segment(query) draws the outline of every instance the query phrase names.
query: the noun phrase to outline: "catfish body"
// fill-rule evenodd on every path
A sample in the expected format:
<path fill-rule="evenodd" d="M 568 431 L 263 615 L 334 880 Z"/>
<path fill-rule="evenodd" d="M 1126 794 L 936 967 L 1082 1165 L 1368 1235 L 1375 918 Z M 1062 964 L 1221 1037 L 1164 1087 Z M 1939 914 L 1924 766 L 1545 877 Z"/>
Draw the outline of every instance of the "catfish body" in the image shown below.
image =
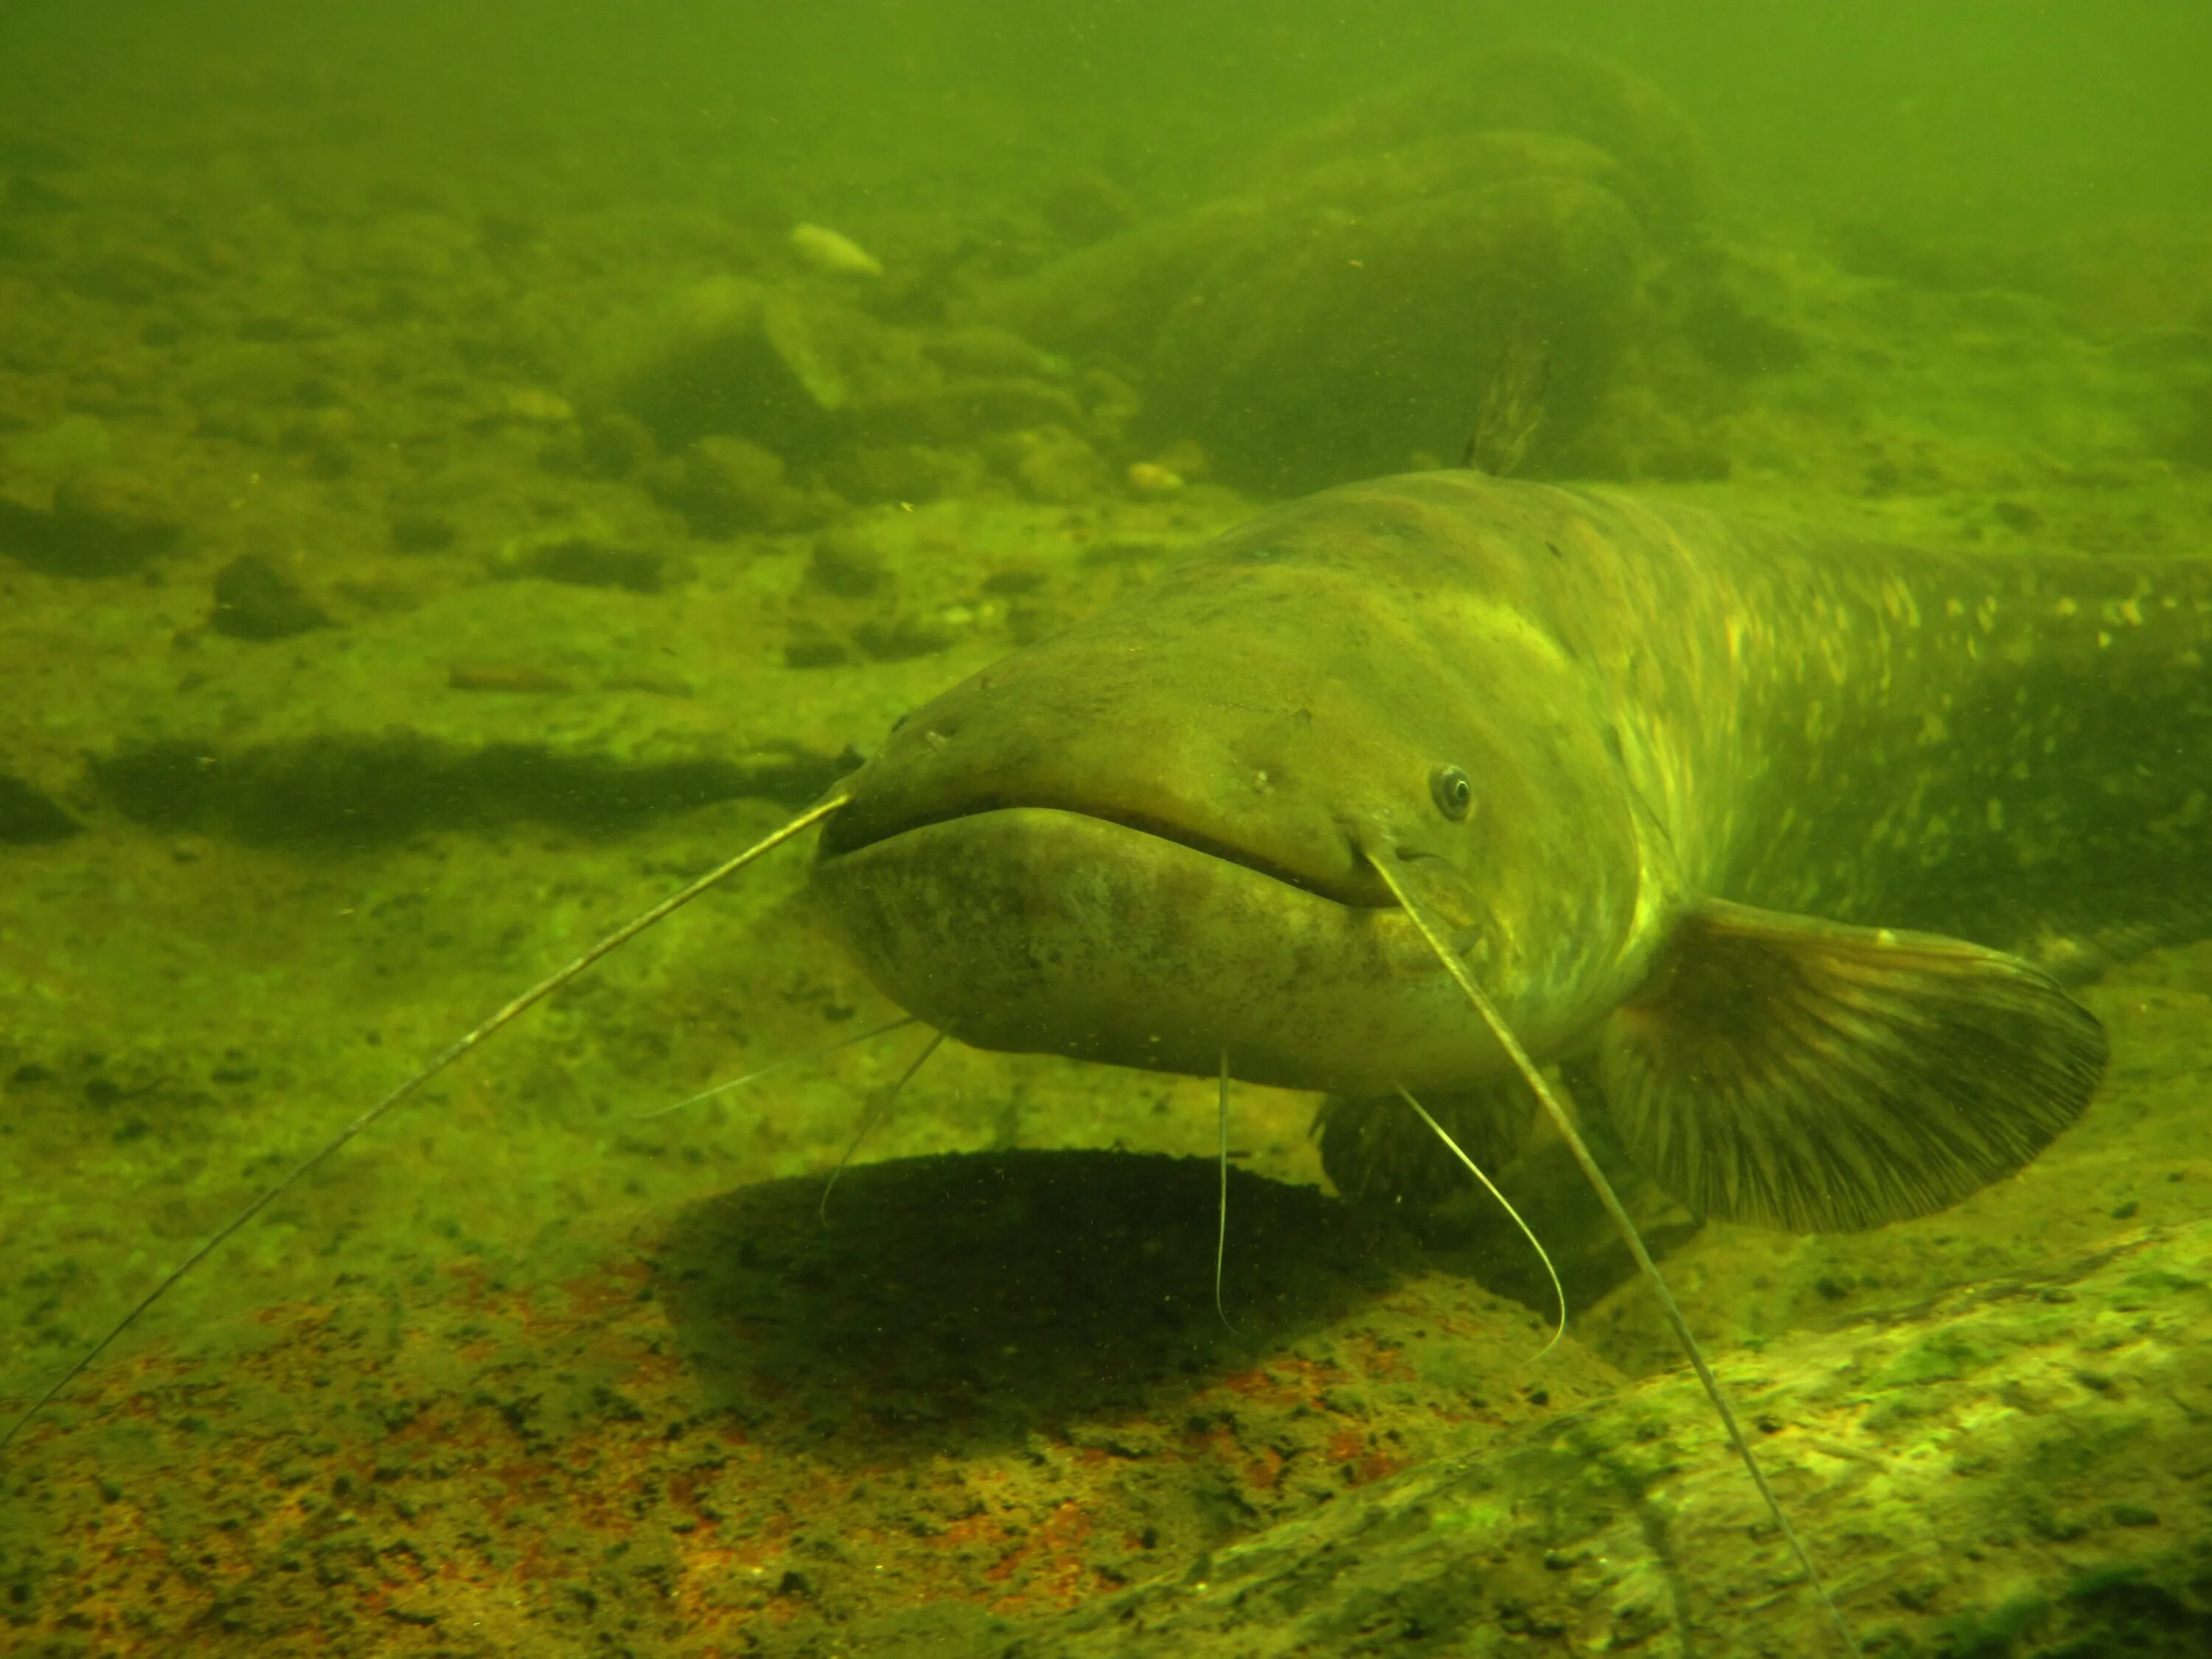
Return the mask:
<path fill-rule="evenodd" d="M 906 1009 L 967 1042 L 1202 1074 L 1213 1071 L 1357 1099 L 1394 1089 L 1455 1092 L 1501 1144 L 1516 1098 L 1495 1040 L 1461 1000 L 1374 868 L 1389 860 L 1540 1062 L 1590 1049 L 1628 1146 L 1679 1196 L 1711 1211 L 1792 1226 L 1862 1226 L 1938 1207 L 2029 1159 L 2087 1105 L 2105 1062 L 2102 1034 L 2045 967 L 2189 930 L 2212 899 L 2204 817 L 2212 769 L 2212 562 L 1976 556 L 1882 546 L 1734 521 L 1687 507 L 1455 471 L 1341 488 L 1260 515 L 1079 626 L 989 668 L 914 714 L 857 775 L 817 854 L 816 888 L 872 979 Z"/>

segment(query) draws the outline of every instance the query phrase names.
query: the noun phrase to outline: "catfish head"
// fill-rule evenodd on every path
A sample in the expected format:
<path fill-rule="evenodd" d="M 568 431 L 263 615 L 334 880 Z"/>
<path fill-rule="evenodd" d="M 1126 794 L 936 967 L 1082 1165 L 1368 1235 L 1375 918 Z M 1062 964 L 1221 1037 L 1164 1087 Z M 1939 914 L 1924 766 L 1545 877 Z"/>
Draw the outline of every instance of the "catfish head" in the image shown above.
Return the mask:
<path fill-rule="evenodd" d="M 827 913 L 877 987 L 911 1014 L 973 1045 L 1206 1075 L 1222 1064 L 1248 1080 L 1350 1095 L 1472 1085 L 1504 1071 L 1506 1058 L 1376 870 L 1383 862 L 1442 929 L 1532 1053 L 1554 1053 L 1616 1003 L 1641 975 L 1668 890 L 1660 843 L 1637 805 L 1585 671 L 1517 600 L 1530 588 L 1516 549 L 1455 544 L 1453 525 L 1416 503 L 1342 490 L 1261 517 L 1073 629 L 1001 661 L 914 712 L 842 789 L 848 802 L 824 827 L 811 878 Z"/>

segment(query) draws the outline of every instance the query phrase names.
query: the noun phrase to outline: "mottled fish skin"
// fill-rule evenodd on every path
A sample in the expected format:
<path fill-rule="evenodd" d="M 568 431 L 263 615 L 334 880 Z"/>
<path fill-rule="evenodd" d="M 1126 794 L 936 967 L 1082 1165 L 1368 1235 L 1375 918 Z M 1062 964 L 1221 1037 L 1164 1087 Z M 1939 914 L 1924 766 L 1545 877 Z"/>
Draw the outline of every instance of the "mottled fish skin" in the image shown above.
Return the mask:
<path fill-rule="evenodd" d="M 1631 778 L 1668 829 L 1686 885 L 1699 894 L 1838 921 L 1948 933 L 2035 957 L 2053 939 L 2178 936 L 2205 924 L 2212 893 L 2212 561 L 1946 554 L 1784 531 L 1600 492 L 1517 491 L 1510 509 L 1486 488 L 1484 514 L 1508 539 L 1540 536 L 1569 570 L 1539 603 L 1561 647 L 1589 659 L 1616 719 Z M 1445 506 L 1451 481 L 1413 480 L 1413 498 Z"/>
<path fill-rule="evenodd" d="M 2148 938 L 2201 921 L 2212 893 L 2203 817 L 2212 770 L 2212 562 L 1945 555 L 1758 526 L 1629 495 L 1505 481 L 1463 471 L 1413 475 L 1337 489 L 1256 516 L 1106 611 L 975 677 L 916 713 L 850 782 L 854 801 L 825 831 L 815 878 L 828 910 L 879 985 L 909 1010 L 971 1042 L 1206 1074 L 1224 1046 L 1238 1076 L 1346 1094 L 1476 1085 L 1500 1072 L 1498 1054 L 1381 889 L 1369 860 L 1392 856 L 1419 877 L 1508 1019 L 1539 1060 L 1563 1054 L 1637 991 L 1686 908 L 1711 898 L 1846 922 L 1933 931 L 2032 956 L 2052 939 Z M 1476 807 L 1463 824 L 1440 817 L 1426 784 L 1447 763 L 1471 775 Z"/>

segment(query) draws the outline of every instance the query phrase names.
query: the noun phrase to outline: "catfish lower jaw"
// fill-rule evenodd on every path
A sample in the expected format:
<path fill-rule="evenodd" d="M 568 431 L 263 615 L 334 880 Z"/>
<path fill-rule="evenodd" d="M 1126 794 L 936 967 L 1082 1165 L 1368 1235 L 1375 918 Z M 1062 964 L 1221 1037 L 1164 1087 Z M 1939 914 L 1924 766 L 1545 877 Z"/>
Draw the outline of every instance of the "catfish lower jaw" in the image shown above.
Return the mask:
<path fill-rule="evenodd" d="M 1193 846 L 1078 811 L 1019 805 L 943 818 L 846 848 L 825 836 L 811 878 L 830 921 L 878 988 L 914 1016 L 972 1045 L 1207 1076 L 1227 1054 L 1232 1073 L 1248 1081 L 1350 1094 L 1461 1085 L 1497 1073 L 1505 1060 L 1401 912 L 1336 899 Z"/>

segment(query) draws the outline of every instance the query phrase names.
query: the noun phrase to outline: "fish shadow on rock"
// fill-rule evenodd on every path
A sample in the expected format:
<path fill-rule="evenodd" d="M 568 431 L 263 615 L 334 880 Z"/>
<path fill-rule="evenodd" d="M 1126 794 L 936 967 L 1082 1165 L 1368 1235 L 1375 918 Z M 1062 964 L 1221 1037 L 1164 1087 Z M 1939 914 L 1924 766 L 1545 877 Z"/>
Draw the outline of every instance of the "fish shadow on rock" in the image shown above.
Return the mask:
<path fill-rule="evenodd" d="M 1583 1315 L 1641 1273 L 1615 1225 L 1565 1143 L 1546 1126 L 1539 1125 L 1518 1158 L 1493 1172 L 1559 1273 L 1574 1335 L 1634 1375 L 1650 1368 L 1649 1360 L 1621 1350 L 1582 1321 Z M 1461 1275 L 1549 1317 L 1556 1304 L 1550 1278 L 1510 1217 L 1469 1180 L 1441 1201 L 1401 1205 L 1397 1221 L 1427 1249 L 1437 1267 Z M 1650 1254 L 1662 1262 L 1701 1232 L 1704 1219 L 1667 1193 L 1628 1157 L 1603 1110 L 1584 1112 L 1579 1125 L 1586 1143 L 1632 1219 Z M 1570 1070 L 1576 1097 L 1588 1104 L 1601 1104 L 1602 1095 L 1588 1074 Z"/>
<path fill-rule="evenodd" d="M 1219 1174 L 1208 1161 L 1098 1152 L 1007 1152 L 900 1160 L 847 1171 L 822 1215 L 823 1179 L 801 1177 L 740 1189 L 695 1205 L 679 1216 L 658 1255 L 659 1291 L 706 1400 L 746 1419 L 800 1410 L 823 1437 L 817 1455 L 858 1440 L 876 1458 L 892 1447 L 972 1453 L 1017 1444 L 1076 1419 L 1163 1414 L 1191 1393 L 1369 1304 L 1424 1266 L 1423 1255 L 1405 1233 L 1317 1191 L 1231 1171 L 1224 1302 L 1236 1329 L 1224 1328 L 1212 1297 Z"/>

